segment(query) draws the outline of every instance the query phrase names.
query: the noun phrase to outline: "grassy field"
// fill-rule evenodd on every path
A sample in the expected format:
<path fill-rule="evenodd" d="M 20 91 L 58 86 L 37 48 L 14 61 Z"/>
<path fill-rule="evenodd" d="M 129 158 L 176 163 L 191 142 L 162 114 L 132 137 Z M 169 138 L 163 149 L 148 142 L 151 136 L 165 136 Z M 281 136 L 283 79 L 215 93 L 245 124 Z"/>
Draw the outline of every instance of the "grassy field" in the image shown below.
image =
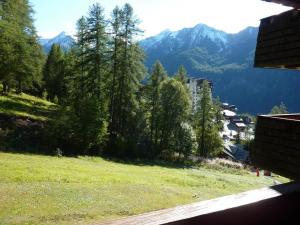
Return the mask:
<path fill-rule="evenodd" d="M 6 96 L 7 95 L 0 95 L 0 113 L 3 113 L 8 115 L 17 116 L 22 116 L 27 117 L 38 120 L 47 120 L 51 114 L 56 108 L 56 105 L 40 98 L 25 94 L 24 93 L 20 95 L 12 93 L 11 93 Z"/>
<path fill-rule="evenodd" d="M 0 224 L 83 224 L 112 219 L 175 206 L 217 197 L 256 188 L 272 185 L 273 181 L 264 177 L 258 177 L 244 170 L 229 169 L 201 167 L 200 169 L 182 168 L 154 165 L 135 165 L 113 162 L 98 158 L 85 157 L 77 158 L 64 158 L 30 155 L 0 153 Z"/>

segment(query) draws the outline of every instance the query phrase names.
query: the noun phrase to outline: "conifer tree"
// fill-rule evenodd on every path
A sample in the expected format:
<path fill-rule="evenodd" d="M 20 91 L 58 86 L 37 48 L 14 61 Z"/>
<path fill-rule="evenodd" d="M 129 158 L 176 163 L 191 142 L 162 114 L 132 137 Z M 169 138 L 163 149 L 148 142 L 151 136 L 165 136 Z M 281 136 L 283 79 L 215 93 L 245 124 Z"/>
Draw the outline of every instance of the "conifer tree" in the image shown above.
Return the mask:
<path fill-rule="evenodd" d="M 202 85 L 201 92 L 201 96 L 198 104 L 195 123 L 196 127 L 198 143 L 198 154 L 205 157 L 217 155 L 221 151 L 222 147 L 222 141 L 220 137 L 217 125 L 215 123 L 215 119 L 216 121 L 212 99 L 211 92 L 209 84 L 207 80 L 205 80 Z"/>
<path fill-rule="evenodd" d="M 65 113 L 62 117 L 63 123 L 66 128 L 69 132 L 64 132 L 72 134 L 69 138 L 76 144 L 75 151 L 83 154 L 98 155 L 105 140 L 107 129 L 107 93 L 106 86 L 108 61 L 107 52 L 107 34 L 105 29 L 106 23 L 103 10 L 100 4 L 94 4 L 89 10 L 88 16 L 80 18 L 77 23 L 77 39 L 73 50 L 68 56 L 71 61 L 73 68 L 68 67 L 68 101 L 66 102 Z"/>
<path fill-rule="evenodd" d="M 188 84 L 187 83 L 187 78 L 188 80 L 187 73 L 187 72 L 183 65 L 181 65 L 178 70 L 178 71 L 175 75 L 175 79 L 176 79 L 182 83 L 184 85 Z"/>
<path fill-rule="evenodd" d="M 287 108 L 283 102 L 282 101 L 278 107 L 277 105 L 272 108 L 270 114 L 287 114 L 288 112 Z"/>
<path fill-rule="evenodd" d="M 137 93 L 140 88 L 140 81 L 144 78 L 145 70 L 143 61 L 144 59 L 144 53 L 137 43 L 136 37 L 142 32 L 137 27 L 139 21 L 135 18 L 132 7 L 128 4 L 125 4 L 121 10 L 117 8 L 113 11 L 112 26 L 112 31 L 114 38 L 113 42 L 112 67 L 112 72 L 111 87 L 115 93 L 110 95 L 110 109 L 111 113 L 110 117 L 110 143 L 113 144 L 117 142 L 121 142 L 123 147 L 135 142 L 133 139 L 137 140 L 135 133 L 139 125 L 139 119 L 137 116 L 140 109 L 137 99 Z"/>
<path fill-rule="evenodd" d="M 168 75 L 163 66 L 158 60 L 153 66 L 153 67 L 151 75 L 151 82 L 149 86 L 150 91 L 149 95 L 149 100 L 150 120 L 150 138 L 153 143 L 155 148 L 156 148 L 158 143 L 159 127 L 159 89 L 161 82 L 162 82 L 167 79 Z"/>
<path fill-rule="evenodd" d="M 119 80 L 122 75 L 121 60 L 121 54 L 123 41 L 122 36 L 122 11 L 118 6 L 113 10 L 110 22 L 111 30 L 111 37 L 110 41 L 111 51 L 111 74 L 109 82 L 110 82 L 109 87 L 110 87 L 109 98 L 109 111 L 110 115 L 109 120 L 109 129 L 110 141 L 109 145 L 114 149 L 114 143 L 118 134 L 118 129 L 117 125 L 118 121 L 117 107 L 116 103 L 118 96 L 117 91 L 120 86 Z"/>
<path fill-rule="evenodd" d="M 18 92 L 22 92 L 23 88 L 29 89 L 33 87 L 34 84 L 40 84 L 42 65 L 44 58 L 41 47 L 38 43 L 38 39 L 34 25 L 32 16 L 33 12 L 28 0 L 12 0 L 8 1 L 2 1 L 0 15 L 1 18 L 0 23 L 0 67 L 1 73 L 0 78 L 4 84 L 4 89 L 6 90 L 8 84 L 16 84 L 17 90 Z"/>
<path fill-rule="evenodd" d="M 86 51 L 87 62 L 88 62 L 90 66 L 88 69 L 88 75 L 87 79 L 88 85 L 87 87 L 89 92 L 98 97 L 98 98 L 101 103 L 102 107 L 104 107 L 104 101 L 105 97 L 104 88 L 105 77 L 107 72 L 105 69 L 107 66 L 108 61 L 107 56 L 107 39 L 108 39 L 106 31 L 105 32 L 106 23 L 104 15 L 104 10 L 100 4 L 97 3 L 90 7 L 89 14 L 87 18 L 88 33 L 86 37 L 86 42 L 88 43 L 88 47 Z"/>
<path fill-rule="evenodd" d="M 46 61 L 46 63 L 44 67 L 44 79 L 45 85 L 44 85 L 47 92 L 50 100 L 54 100 L 55 96 L 59 99 L 63 98 L 65 95 L 65 85 L 64 75 L 65 77 L 64 70 L 64 54 L 60 46 L 61 45 L 53 44 L 50 51 Z"/>
<path fill-rule="evenodd" d="M 160 103 L 160 128 L 159 149 L 161 153 L 169 155 L 175 152 L 179 147 L 175 145 L 178 143 L 178 137 L 181 141 L 184 136 L 180 136 L 180 135 L 184 129 L 184 125 L 188 120 L 189 113 L 190 109 L 190 99 L 185 87 L 179 82 L 172 78 L 167 80 L 166 80 L 161 83 L 159 93 L 160 91 L 159 105 Z"/>
<path fill-rule="evenodd" d="M 74 47 L 74 52 L 77 56 L 76 66 L 76 70 L 79 75 L 77 77 L 73 77 L 76 79 L 78 86 L 75 88 L 80 90 L 80 92 L 76 92 L 80 95 L 83 96 L 85 93 L 85 80 L 87 75 L 87 71 L 89 66 L 88 55 L 88 50 L 89 42 L 87 41 L 88 35 L 88 26 L 86 17 L 82 17 L 78 20 L 77 25 L 77 33 L 76 38 L 77 36 L 77 42 L 75 48 Z"/>

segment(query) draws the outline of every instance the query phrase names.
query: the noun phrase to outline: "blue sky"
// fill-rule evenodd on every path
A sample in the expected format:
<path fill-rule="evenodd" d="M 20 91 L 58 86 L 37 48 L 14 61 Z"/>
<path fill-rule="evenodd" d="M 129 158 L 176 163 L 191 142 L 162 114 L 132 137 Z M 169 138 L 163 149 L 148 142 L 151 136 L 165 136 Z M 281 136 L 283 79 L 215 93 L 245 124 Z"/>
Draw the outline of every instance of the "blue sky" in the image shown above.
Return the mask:
<path fill-rule="evenodd" d="M 70 34 L 74 35 L 76 21 L 82 16 L 87 14 L 88 8 L 94 3 L 99 2 L 105 9 L 108 17 L 113 8 L 117 5 L 121 6 L 128 2 L 133 6 L 136 16 L 142 21 L 139 27 L 145 31 L 144 37 L 155 35 L 166 29 L 177 30 L 187 27 L 192 27 L 199 23 L 203 23 L 218 29 L 231 33 L 235 33 L 249 26 L 258 26 L 261 18 L 273 15 L 287 10 L 288 8 L 277 4 L 269 3 L 258 0 L 100 0 L 35 0 L 30 0 L 35 12 L 35 23 L 38 33 L 41 37 L 48 38 L 54 37 L 60 32 L 65 31 Z"/>

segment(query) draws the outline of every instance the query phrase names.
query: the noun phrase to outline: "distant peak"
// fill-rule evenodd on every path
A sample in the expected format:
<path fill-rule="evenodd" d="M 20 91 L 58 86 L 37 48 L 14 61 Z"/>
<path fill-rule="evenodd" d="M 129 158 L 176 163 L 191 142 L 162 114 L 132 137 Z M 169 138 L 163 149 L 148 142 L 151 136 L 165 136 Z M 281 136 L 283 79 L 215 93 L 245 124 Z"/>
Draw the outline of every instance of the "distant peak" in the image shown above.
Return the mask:
<path fill-rule="evenodd" d="M 258 27 L 254 27 L 251 26 L 247 27 L 246 28 L 242 30 L 235 34 L 249 33 L 250 34 L 254 33 L 258 31 Z"/>
<path fill-rule="evenodd" d="M 56 36 L 68 36 L 68 34 L 64 31 L 60 33 Z"/>
<path fill-rule="evenodd" d="M 170 29 L 166 29 L 161 32 L 159 33 L 161 34 L 168 33 L 172 31 Z"/>
<path fill-rule="evenodd" d="M 194 28 L 211 28 L 206 25 L 202 23 L 200 23 L 196 25 L 195 24 Z"/>

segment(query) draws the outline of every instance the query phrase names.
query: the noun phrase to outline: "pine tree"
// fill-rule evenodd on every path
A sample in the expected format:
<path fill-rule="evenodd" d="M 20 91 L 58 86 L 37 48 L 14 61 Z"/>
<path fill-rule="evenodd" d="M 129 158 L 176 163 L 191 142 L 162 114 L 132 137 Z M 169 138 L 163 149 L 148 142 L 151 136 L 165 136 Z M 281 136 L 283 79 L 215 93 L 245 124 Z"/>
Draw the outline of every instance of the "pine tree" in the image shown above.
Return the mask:
<path fill-rule="evenodd" d="M 65 112 L 61 115 L 62 125 L 67 129 L 63 132 L 73 134 L 69 137 L 72 143 L 76 143 L 73 148 L 76 153 L 93 155 L 99 154 L 107 133 L 107 92 L 106 87 L 108 60 L 107 52 L 108 46 L 108 40 L 105 28 L 106 24 L 103 9 L 99 4 L 94 4 L 89 10 L 88 16 L 80 18 L 77 24 L 77 40 L 74 47 L 67 57 L 71 61 L 69 65 L 66 65 L 68 73 L 67 79 L 68 93 L 68 99 L 64 106 Z"/>
<path fill-rule="evenodd" d="M 44 79 L 45 85 L 44 85 L 47 92 L 50 100 L 54 100 L 55 96 L 59 99 L 63 98 L 65 95 L 65 82 L 64 78 L 65 74 L 64 69 L 64 54 L 60 46 L 61 45 L 53 44 L 50 51 L 46 61 L 46 63 L 44 67 Z"/>
<path fill-rule="evenodd" d="M 213 106 L 215 117 L 215 121 L 219 131 L 222 131 L 223 129 L 224 123 L 223 125 L 224 117 L 224 116 L 222 112 L 222 105 L 221 101 L 219 97 L 218 97 L 214 99 L 213 100 Z"/>
<path fill-rule="evenodd" d="M 8 84 L 17 85 L 17 90 L 20 94 L 25 86 L 26 89 L 30 89 L 36 84 L 40 85 L 42 65 L 44 58 L 41 47 L 38 43 L 38 39 L 34 25 L 32 16 L 33 12 L 28 0 L 12 0 L 8 1 L 2 1 L 1 8 L 0 33 L 1 31 L 0 40 L 0 67 L 1 73 L 0 78 L 4 84 L 4 88 L 6 91 Z"/>
<path fill-rule="evenodd" d="M 85 94 L 85 80 L 87 75 L 87 71 L 89 66 L 88 55 L 88 51 L 89 43 L 87 39 L 89 34 L 88 30 L 88 26 L 86 17 L 82 17 L 78 20 L 77 25 L 77 33 L 76 38 L 77 36 L 77 41 L 76 45 L 74 49 L 74 53 L 77 55 L 76 70 L 79 75 L 76 77 L 74 77 L 79 85 L 79 86 L 75 87 L 81 91 L 77 93 L 82 96 Z"/>
<path fill-rule="evenodd" d="M 157 148 L 159 133 L 159 89 L 161 82 L 162 82 L 167 79 L 168 75 L 163 66 L 158 60 L 153 66 L 152 72 L 151 75 L 151 82 L 149 86 L 150 91 L 149 96 L 149 101 L 150 121 L 150 138 L 154 145 L 154 148 Z"/>
<path fill-rule="evenodd" d="M 129 109 L 135 104 L 135 94 L 139 87 L 139 81 L 142 79 L 144 71 L 143 61 L 144 57 L 143 52 L 135 42 L 136 36 L 140 34 L 140 30 L 136 28 L 138 21 L 134 18 L 133 9 L 129 4 L 125 4 L 122 9 L 122 13 L 121 17 L 122 19 L 121 36 L 123 40 L 121 54 L 121 67 L 122 73 L 118 80 L 119 84 L 118 93 L 118 101 L 115 103 L 119 106 L 118 109 L 118 116 L 119 120 L 118 125 L 120 134 L 123 136 L 126 134 L 126 130 L 127 116 L 131 113 Z"/>
<path fill-rule="evenodd" d="M 107 43 L 108 39 L 106 31 L 105 32 L 106 23 L 104 15 L 104 10 L 100 4 L 97 3 L 90 7 L 89 14 L 87 18 L 88 34 L 87 32 L 86 40 L 88 47 L 86 53 L 87 60 L 90 66 L 88 69 L 89 70 L 87 80 L 88 84 L 87 87 L 89 92 L 98 97 L 99 100 L 104 108 L 104 98 L 105 100 L 104 86 L 105 78 L 107 71 L 104 70 L 107 66 L 108 61 L 107 56 Z"/>
<path fill-rule="evenodd" d="M 183 85 L 186 85 L 187 83 L 188 75 L 187 77 L 187 72 L 183 65 L 181 65 L 178 70 L 178 72 L 174 75 L 176 76 L 174 76 L 176 80 L 180 81 Z"/>
<path fill-rule="evenodd" d="M 118 134 L 118 129 L 117 125 L 118 121 L 117 108 L 116 102 L 118 99 L 117 91 L 120 85 L 118 81 L 122 75 L 121 60 L 121 53 L 123 41 L 121 28 L 122 24 L 122 11 L 117 5 L 112 13 L 112 17 L 110 22 L 111 28 L 111 36 L 110 45 L 112 50 L 111 53 L 111 76 L 110 83 L 109 88 L 110 86 L 109 99 L 109 111 L 110 115 L 109 122 L 110 145 L 111 148 L 114 148 L 114 143 Z"/>
<path fill-rule="evenodd" d="M 175 151 L 179 147 L 174 143 L 178 143 L 177 140 L 180 136 L 181 131 L 183 131 L 183 126 L 188 120 L 189 113 L 190 109 L 190 99 L 184 86 L 179 82 L 172 78 L 162 82 L 160 86 L 160 97 L 159 101 L 160 107 L 159 116 L 160 120 L 160 136 L 159 141 L 160 153 L 169 155 L 175 152 Z"/>
<path fill-rule="evenodd" d="M 110 145 L 113 145 L 118 142 L 125 152 L 124 146 L 128 146 L 137 143 L 136 131 L 139 126 L 139 119 L 137 116 L 140 109 L 137 99 L 137 94 L 140 88 L 140 81 L 144 78 L 145 70 L 143 61 L 144 59 L 144 54 L 142 50 L 137 44 L 136 37 L 140 34 L 140 30 L 137 28 L 138 22 L 134 15 L 132 7 L 128 4 L 125 4 L 121 10 L 117 8 L 113 11 L 112 27 L 114 38 L 113 42 L 112 67 L 112 74 L 111 87 L 114 91 L 114 94 L 111 93 L 110 100 L 110 109 L 111 113 L 110 126 Z M 125 147 L 128 149 L 135 147 Z"/>
<path fill-rule="evenodd" d="M 198 106 L 196 116 L 196 125 L 198 144 L 198 154 L 205 157 L 217 155 L 221 151 L 222 147 L 222 141 L 219 134 L 218 129 L 215 123 L 215 119 L 216 120 L 213 106 L 210 87 L 208 81 L 205 80 L 202 85 L 201 92 L 201 96 L 198 102 Z"/>
<path fill-rule="evenodd" d="M 278 107 L 277 105 L 273 107 L 270 113 L 271 114 L 287 114 L 288 112 L 287 108 L 283 102 L 281 102 L 281 103 Z"/>

